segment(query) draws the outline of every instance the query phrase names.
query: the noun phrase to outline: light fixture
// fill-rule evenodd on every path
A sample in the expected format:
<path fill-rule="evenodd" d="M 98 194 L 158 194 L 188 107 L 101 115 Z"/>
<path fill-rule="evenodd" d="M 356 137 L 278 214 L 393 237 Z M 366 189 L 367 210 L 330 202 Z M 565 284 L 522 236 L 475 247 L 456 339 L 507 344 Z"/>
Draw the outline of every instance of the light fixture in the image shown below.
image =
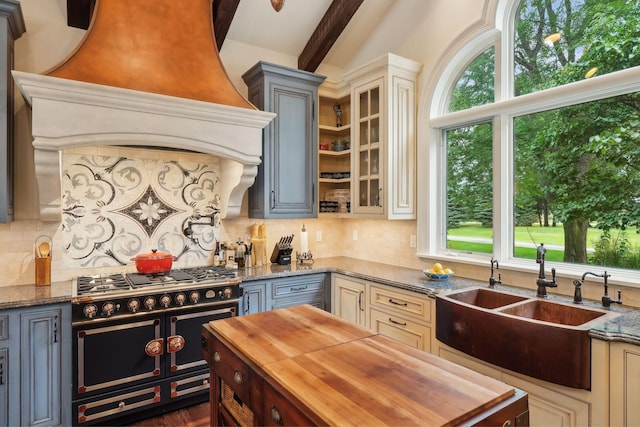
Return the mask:
<path fill-rule="evenodd" d="M 554 43 L 561 39 L 561 33 L 557 32 L 559 33 L 555 33 L 548 36 L 543 40 L 544 44 L 550 48 L 554 47 Z"/>
<path fill-rule="evenodd" d="M 284 0 L 270 0 L 273 8 L 276 12 L 279 12 L 283 6 L 284 4 Z"/>
<path fill-rule="evenodd" d="M 585 75 L 584 78 L 587 79 L 591 77 L 597 73 L 598 69 L 598 67 L 594 67 L 588 71 Z"/>

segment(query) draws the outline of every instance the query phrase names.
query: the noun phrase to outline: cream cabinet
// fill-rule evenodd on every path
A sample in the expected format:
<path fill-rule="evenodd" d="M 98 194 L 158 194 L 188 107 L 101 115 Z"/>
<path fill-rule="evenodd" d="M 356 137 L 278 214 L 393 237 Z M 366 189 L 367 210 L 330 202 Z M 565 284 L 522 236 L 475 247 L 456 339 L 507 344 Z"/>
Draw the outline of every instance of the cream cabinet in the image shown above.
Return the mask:
<path fill-rule="evenodd" d="M 331 215 L 343 215 L 350 213 L 351 193 L 351 122 L 351 103 L 349 89 L 343 82 L 339 84 L 326 81 L 319 87 L 319 139 L 318 162 L 319 213 Z"/>
<path fill-rule="evenodd" d="M 344 78 L 351 88 L 351 126 L 352 130 L 351 151 L 351 168 L 352 184 L 351 211 L 356 214 L 393 219 L 416 219 L 416 86 L 417 76 L 421 69 L 421 65 L 413 61 L 391 54 L 387 54 L 345 75 Z"/>
<path fill-rule="evenodd" d="M 610 394 L 610 426 L 640 426 L 640 346 L 624 343 L 614 342 L 610 344 L 611 381 Z"/>
<path fill-rule="evenodd" d="M 332 274 L 332 313 L 337 315 L 350 322 L 370 329 L 375 332 L 424 351 L 430 352 L 433 335 L 433 319 L 434 301 L 426 295 L 340 274 Z"/>
<path fill-rule="evenodd" d="M 609 343 L 599 340 L 592 340 L 592 385 L 591 390 L 584 390 L 561 386 L 515 373 L 495 366 L 472 357 L 436 341 L 434 353 L 440 357 L 502 381 L 527 392 L 529 400 L 530 420 L 530 426 L 597 426 L 608 425 L 609 409 L 609 363 Z"/>
<path fill-rule="evenodd" d="M 434 307 L 434 301 L 425 295 L 383 285 L 372 283 L 369 289 L 370 319 L 370 328 L 375 332 L 389 337 L 418 349 L 431 352 L 432 314 Z"/>
<path fill-rule="evenodd" d="M 350 322 L 364 327 L 368 327 L 367 323 L 368 319 L 367 313 L 368 307 L 366 298 L 368 285 L 366 281 L 344 275 L 336 274 L 332 274 L 332 281 L 331 295 L 332 301 L 332 313 Z"/>

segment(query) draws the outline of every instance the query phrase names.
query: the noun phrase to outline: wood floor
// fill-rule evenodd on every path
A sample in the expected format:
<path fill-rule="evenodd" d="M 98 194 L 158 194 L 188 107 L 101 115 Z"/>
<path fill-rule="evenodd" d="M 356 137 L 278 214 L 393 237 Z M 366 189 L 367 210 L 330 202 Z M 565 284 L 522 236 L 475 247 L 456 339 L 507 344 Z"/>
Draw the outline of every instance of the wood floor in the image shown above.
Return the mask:
<path fill-rule="evenodd" d="M 159 416 L 140 421 L 129 426 L 142 427 L 158 427 L 162 426 L 173 427 L 207 427 L 210 425 L 209 418 L 209 403 L 205 402 L 197 405 L 175 411 Z"/>

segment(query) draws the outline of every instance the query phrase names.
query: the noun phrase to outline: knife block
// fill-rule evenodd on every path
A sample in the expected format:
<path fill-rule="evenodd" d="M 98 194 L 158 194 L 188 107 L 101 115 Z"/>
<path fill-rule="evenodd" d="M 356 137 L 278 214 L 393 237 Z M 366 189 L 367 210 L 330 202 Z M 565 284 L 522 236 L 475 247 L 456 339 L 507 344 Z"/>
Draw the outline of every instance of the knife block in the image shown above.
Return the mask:
<path fill-rule="evenodd" d="M 285 247 L 280 247 L 277 243 L 274 248 L 270 259 L 271 263 L 276 263 L 282 265 L 291 265 L 291 258 L 292 248 L 291 246 Z"/>
<path fill-rule="evenodd" d="M 51 286 L 51 257 L 47 256 L 48 257 L 35 257 L 35 282 L 36 286 Z"/>

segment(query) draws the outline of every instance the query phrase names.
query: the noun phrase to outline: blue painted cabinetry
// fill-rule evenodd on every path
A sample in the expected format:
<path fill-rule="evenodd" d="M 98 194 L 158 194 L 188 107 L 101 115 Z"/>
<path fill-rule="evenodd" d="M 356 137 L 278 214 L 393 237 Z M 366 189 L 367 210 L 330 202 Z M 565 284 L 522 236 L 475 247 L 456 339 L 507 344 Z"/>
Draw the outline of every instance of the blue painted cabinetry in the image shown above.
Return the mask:
<path fill-rule="evenodd" d="M 258 172 L 254 185 L 249 189 L 248 210 L 249 218 L 304 218 L 317 217 L 318 119 L 318 86 L 325 80 L 323 76 L 260 61 L 242 76 L 248 87 L 248 99 L 260 110 L 276 113 L 276 117 L 263 132 L 263 149 L 262 162 L 258 167 Z"/>
<path fill-rule="evenodd" d="M 50 305 L 0 311 L 0 330 L 8 331 L 5 337 L 0 331 L 0 361 L 1 367 L 0 390 L 0 425 L 11 425 L 63 426 L 71 423 L 71 304 L 54 304 Z"/>
<path fill-rule="evenodd" d="M 323 310 L 330 311 L 330 282 L 325 273 L 293 276 L 277 279 L 243 282 L 241 286 L 244 292 L 241 303 L 240 315 L 252 314 L 269 310 L 305 304 L 310 304 Z"/>

